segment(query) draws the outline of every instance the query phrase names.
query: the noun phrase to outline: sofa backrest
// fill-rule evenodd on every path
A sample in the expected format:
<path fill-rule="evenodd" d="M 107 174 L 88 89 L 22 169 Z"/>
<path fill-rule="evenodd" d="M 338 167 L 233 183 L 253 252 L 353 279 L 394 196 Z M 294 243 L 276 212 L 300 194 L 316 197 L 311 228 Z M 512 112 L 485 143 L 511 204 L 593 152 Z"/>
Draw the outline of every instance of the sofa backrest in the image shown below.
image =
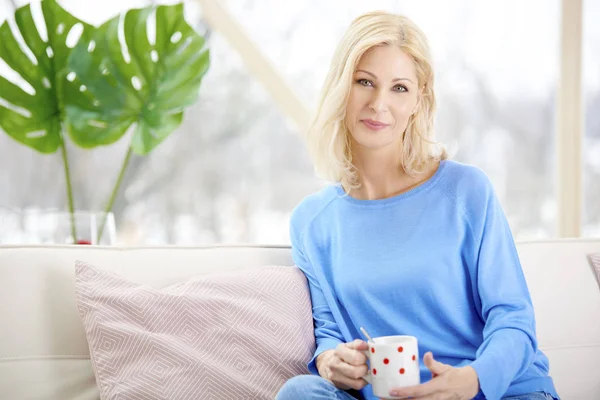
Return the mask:
<path fill-rule="evenodd" d="M 226 246 L 197 248 L 183 247 L 122 248 L 116 247 L 60 246 L 0 246 L 0 398 L 21 399 L 47 399 L 96 400 L 99 396 L 89 358 L 87 343 L 74 298 L 74 264 L 76 260 L 83 260 L 102 268 L 116 272 L 133 280 L 158 288 L 168 286 L 199 274 L 269 265 L 292 265 L 290 249 L 284 246 Z M 600 399 L 600 373 L 595 363 L 600 357 L 600 289 L 586 258 L 587 253 L 600 252 L 600 239 L 519 243 L 518 248 L 535 307 L 540 346 L 550 358 L 551 372 L 563 399 Z"/>
<path fill-rule="evenodd" d="M 518 243 L 518 251 L 535 309 L 538 342 L 540 347 L 550 360 L 550 372 L 555 382 L 559 394 L 564 399 L 600 399 L 600 369 L 596 360 L 600 360 L 600 286 L 588 257 L 589 253 L 600 253 L 600 239 L 576 240 L 564 240 Z"/>

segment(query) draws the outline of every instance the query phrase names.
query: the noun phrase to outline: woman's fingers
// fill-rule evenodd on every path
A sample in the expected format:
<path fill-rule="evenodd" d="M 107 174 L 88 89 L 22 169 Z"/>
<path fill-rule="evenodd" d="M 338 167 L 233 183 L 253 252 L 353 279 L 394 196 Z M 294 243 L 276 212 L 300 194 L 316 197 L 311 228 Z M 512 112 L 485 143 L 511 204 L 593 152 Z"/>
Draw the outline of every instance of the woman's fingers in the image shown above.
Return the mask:
<path fill-rule="evenodd" d="M 348 364 L 356 366 L 366 364 L 367 357 L 362 351 L 368 350 L 368 345 L 362 340 L 357 339 L 352 342 L 340 344 L 336 349 L 336 354 L 340 359 Z"/>
<path fill-rule="evenodd" d="M 352 379 L 361 379 L 368 373 L 368 368 L 366 364 L 358 365 L 352 365 L 341 361 L 334 364 L 333 363 L 331 367 L 335 375 L 336 372 L 342 375 Z"/>
<path fill-rule="evenodd" d="M 335 386 L 340 387 L 351 388 L 357 390 L 361 389 L 368 384 L 363 378 L 355 379 L 351 378 L 340 373 L 333 372 L 331 381 L 333 382 Z"/>

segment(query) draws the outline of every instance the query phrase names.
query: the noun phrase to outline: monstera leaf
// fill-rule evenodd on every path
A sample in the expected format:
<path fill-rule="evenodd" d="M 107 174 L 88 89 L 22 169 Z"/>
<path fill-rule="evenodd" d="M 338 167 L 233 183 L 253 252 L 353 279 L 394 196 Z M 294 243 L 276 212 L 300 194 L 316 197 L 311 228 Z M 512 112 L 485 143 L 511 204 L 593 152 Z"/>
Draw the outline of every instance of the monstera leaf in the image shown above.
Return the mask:
<path fill-rule="evenodd" d="M 30 5 L 23 6 L 15 11 L 15 23 L 27 49 L 23 49 L 6 20 L 0 27 L 0 58 L 25 81 L 26 90 L 0 75 L 0 126 L 5 132 L 16 140 L 42 153 L 54 153 L 62 143 L 61 124 L 64 118 L 61 87 L 62 75 L 75 41 L 68 46 L 67 37 L 77 39 L 78 32 L 82 30 L 81 38 L 85 39 L 93 33 L 94 27 L 79 20 L 60 7 L 55 0 L 46 0 L 41 2 L 42 14 L 47 31 L 47 40 L 43 39 L 35 25 Z M 82 96 L 72 96 L 71 101 L 78 102 Z"/>
<path fill-rule="evenodd" d="M 110 144 L 120 139 L 131 126 L 135 125 L 130 149 L 137 154 L 147 154 L 170 134 L 182 121 L 184 108 L 192 104 L 197 98 L 201 81 L 209 66 L 209 52 L 205 47 L 205 40 L 184 21 L 183 4 L 130 10 L 123 16 L 117 16 L 99 27 L 87 42 L 81 41 L 69 58 L 70 73 L 65 81 L 65 93 L 68 130 L 74 142 L 83 147 L 91 147 Z M 148 27 L 154 27 L 150 36 Z"/>

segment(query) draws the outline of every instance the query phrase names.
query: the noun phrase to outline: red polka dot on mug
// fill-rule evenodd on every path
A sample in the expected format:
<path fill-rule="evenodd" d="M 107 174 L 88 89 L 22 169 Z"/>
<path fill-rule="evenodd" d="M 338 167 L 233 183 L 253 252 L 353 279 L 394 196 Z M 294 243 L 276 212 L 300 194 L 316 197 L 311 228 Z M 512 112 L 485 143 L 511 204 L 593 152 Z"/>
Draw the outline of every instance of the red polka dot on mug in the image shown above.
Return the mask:
<path fill-rule="evenodd" d="M 387 364 L 385 365 L 389 364 L 389 360 L 390 359 L 386 358 L 383 360 L 384 364 Z"/>
<path fill-rule="evenodd" d="M 403 352 L 403 347 L 401 346 L 398 347 L 398 352 Z"/>
<path fill-rule="evenodd" d="M 405 369 L 403 368 L 401 368 L 399 372 L 401 373 L 399 374 L 404 374 L 405 373 Z"/>

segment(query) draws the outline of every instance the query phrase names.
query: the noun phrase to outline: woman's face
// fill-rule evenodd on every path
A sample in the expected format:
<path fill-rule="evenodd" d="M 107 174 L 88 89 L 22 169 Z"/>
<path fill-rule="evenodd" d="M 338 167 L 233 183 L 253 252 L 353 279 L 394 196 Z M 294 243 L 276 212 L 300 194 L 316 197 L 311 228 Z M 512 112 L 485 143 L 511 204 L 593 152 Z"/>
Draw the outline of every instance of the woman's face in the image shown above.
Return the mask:
<path fill-rule="evenodd" d="M 374 150 L 386 148 L 401 150 L 400 143 L 410 117 L 416 111 L 418 98 L 418 85 L 414 60 L 409 55 L 396 46 L 388 45 L 381 45 L 369 49 L 361 58 L 355 72 L 346 111 L 345 123 L 351 133 L 353 150 L 357 146 L 367 149 Z"/>

